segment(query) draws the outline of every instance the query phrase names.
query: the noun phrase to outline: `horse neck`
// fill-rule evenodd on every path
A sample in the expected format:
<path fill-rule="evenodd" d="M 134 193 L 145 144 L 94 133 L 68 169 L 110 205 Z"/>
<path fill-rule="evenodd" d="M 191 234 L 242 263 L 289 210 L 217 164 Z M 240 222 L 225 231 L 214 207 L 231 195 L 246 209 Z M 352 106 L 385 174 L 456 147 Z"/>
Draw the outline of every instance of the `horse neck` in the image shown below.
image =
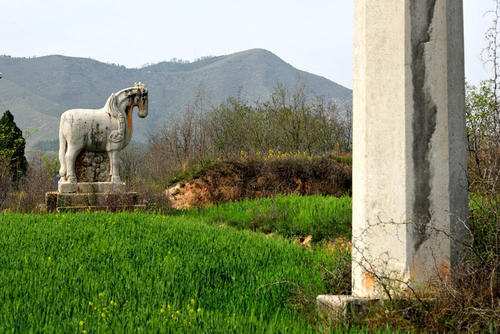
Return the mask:
<path fill-rule="evenodd" d="M 132 112 L 135 106 L 134 104 L 130 104 L 132 105 L 126 107 L 126 129 L 125 133 L 126 133 L 124 144 L 122 148 L 125 148 L 129 143 L 131 139 L 133 130 L 132 123 Z"/>
<path fill-rule="evenodd" d="M 123 144 L 122 149 L 126 147 L 129 143 L 131 139 L 132 135 L 132 114 L 133 108 L 137 105 L 134 104 L 132 99 L 128 98 L 122 98 L 121 95 L 126 93 L 127 89 L 121 91 L 116 94 L 118 99 L 122 101 L 118 105 L 119 112 L 125 114 L 125 136 Z"/>

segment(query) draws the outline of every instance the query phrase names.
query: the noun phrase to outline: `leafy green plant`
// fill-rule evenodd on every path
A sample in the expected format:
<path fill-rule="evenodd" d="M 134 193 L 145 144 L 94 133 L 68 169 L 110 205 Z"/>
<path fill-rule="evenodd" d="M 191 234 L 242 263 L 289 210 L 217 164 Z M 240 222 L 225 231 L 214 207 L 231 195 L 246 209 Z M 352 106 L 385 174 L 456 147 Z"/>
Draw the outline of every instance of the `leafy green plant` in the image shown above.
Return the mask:
<path fill-rule="evenodd" d="M 469 165 L 468 176 L 471 190 L 485 194 L 488 193 L 493 194 L 499 192 L 500 180 L 500 108 L 496 96 L 495 88 L 492 81 L 484 81 L 478 88 L 471 86 L 467 87 L 466 113 L 467 135 L 467 148 L 469 160 Z"/>

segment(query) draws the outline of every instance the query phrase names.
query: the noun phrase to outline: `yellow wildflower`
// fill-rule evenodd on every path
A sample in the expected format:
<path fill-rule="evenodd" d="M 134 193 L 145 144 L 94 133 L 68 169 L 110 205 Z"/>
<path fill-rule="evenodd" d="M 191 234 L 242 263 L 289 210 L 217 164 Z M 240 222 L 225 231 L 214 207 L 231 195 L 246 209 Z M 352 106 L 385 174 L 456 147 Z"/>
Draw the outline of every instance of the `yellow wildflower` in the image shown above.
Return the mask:
<path fill-rule="evenodd" d="M 105 318 L 104 317 L 107 315 L 105 313 L 101 313 L 101 317 Z"/>
<path fill-rule="evenodd" d="M 104 296 L 103 292 L 101 292 L 97 295 L 100 297 L 103 297 Z"/>
<path fill-rule="evenodd" d="M 86 334 L 88 332 L 86 330 L 82 330 L 82 334 Z"/>
<path fill-rule="evenodd" d="M 168 310 L 171 310 L 172 307 L 169 303 L 167 306 Z"/>
<path fill-rule="evenodd" d="M 79 324 L 81 326 L 85 325 L 84 324 L 84 321 L 80 321 Z"/>
<path fill-rule="evenodd" d="M 49 263 L 51 261 L 51 257 L 49 255 L 48 259 Z"/>
<path fill-rule="evenodd" d="M 181 314 L 180 310 L 177 310 L 176 312 L 179 316 Z"/>
<path fill-rule="evenodd" d="M 198 308 L 197 311 L 199 313 L 203 310 L 200 308 Z"/>
<path fill-rule="evenodd" d="M 195 304 L 195 300 L 193 299 L 192 298 L 190 302 L 192 303 L 190 304 Z"/>
<path fill-rule="evenodd" d="M 93 306 L 93 302 L 91 301 L 89 301 L 89 305 L 92 306 Z"/>
<path fill-rule="evenodd" d="M 160 311 L 160 313 L 164 313 L 165 312 L 164 308 L 161 308 Z"/>

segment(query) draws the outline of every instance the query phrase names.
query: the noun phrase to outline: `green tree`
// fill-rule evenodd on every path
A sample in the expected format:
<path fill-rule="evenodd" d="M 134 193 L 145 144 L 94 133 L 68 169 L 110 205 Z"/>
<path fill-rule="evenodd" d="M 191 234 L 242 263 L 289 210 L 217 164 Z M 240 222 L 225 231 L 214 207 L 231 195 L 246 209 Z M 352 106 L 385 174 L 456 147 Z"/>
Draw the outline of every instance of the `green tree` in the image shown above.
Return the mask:
<path fill-rule="evenodd" d="M 13 115 L 7 109 L 0 120 L 0 159 L 4 161 L 9 165 L 13 183 L 17 184 L 22 177 L 26 175 L 28 164 L 25 155 L 25 140 L 22 135 L 22 131 L 15 124 Z"/>

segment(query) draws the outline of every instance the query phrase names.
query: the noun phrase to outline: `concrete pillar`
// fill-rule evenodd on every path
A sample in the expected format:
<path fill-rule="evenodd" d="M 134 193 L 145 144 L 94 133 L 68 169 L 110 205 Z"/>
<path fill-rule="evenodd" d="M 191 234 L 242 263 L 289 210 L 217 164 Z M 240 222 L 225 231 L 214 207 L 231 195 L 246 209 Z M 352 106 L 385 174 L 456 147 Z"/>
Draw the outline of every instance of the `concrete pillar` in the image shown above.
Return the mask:
<path fill-rule="evenodd" d="M 448 277 L 460 260 L 460 246 L 454 239 L 463 239 L 468 210 L 467 202 L 464 73 L 463 31 L 463 15 L 462 0 L 355 0 L 353 150 L 353 297 L 370 298 L 384 297 L 386 288 L 396 287 L 398 280 L 410 280 L 416 288 L 438 276 Z"/>

